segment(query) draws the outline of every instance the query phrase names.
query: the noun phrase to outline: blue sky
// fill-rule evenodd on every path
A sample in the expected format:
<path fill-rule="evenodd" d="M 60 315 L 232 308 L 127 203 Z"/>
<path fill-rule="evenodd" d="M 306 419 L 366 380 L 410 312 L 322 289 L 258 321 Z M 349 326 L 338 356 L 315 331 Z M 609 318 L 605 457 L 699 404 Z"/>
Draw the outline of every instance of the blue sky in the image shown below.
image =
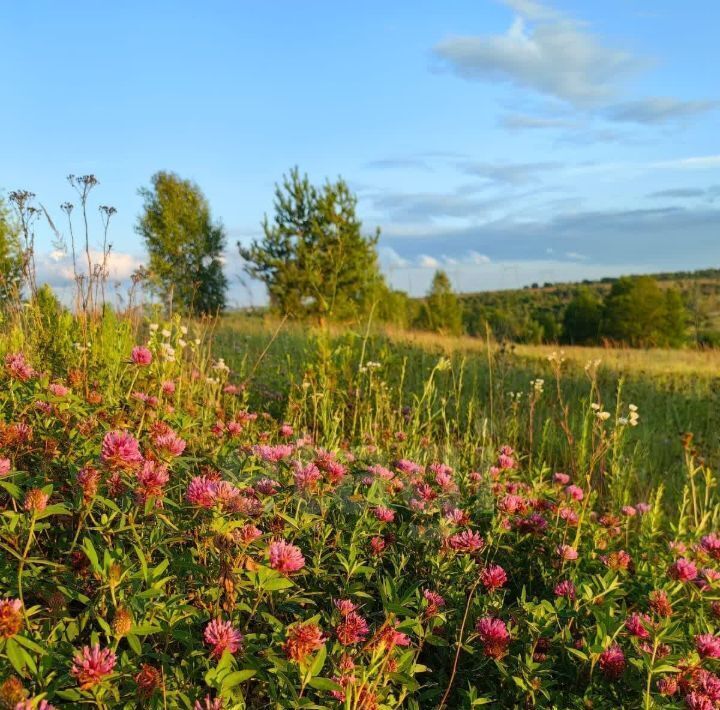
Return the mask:
<path fill-rule="evenodd" d="M 55 216 L 59 204 L 73 196 L 64 176 L 94 172 L 101 181 L 92 198 L 119 209 L 111 229 L 116 279 L 124 279 L 143 258 L 143 246 L 132 228 L 141 204 L 136 191 L 159 169 L 172 170 L 199 183 L 228 232 L 227 266 L 234 303 L 263 302 L 262 288 L 240 286 L 241 265 L 234 243 L 258 236 L 261 216 L 271 208 L 273 184 L 295 163 L 317 181 L 342 174 L 358 193 L 360 213 L 369 230 L 381 226 L 380 257 L 392 284 L 421 294 L 438 266 L 446 269 L 460 291 L 635 272 L 720 266 L 720 82 L 717 78 L 720 5 L 714 0 L 617 0 L 541 3 L 534 0 L 462 0 L 343 3 L 319 1 L 62 3 L 31 1 L 4 4 L 0 26 L 0 59 L 5 71 L 1 124 L 0 190 L 30 189 Z M 38 230 L 40 275 L 59 286 L 69 273 L 67 259 L 53 250 L 49 230 Z"/>

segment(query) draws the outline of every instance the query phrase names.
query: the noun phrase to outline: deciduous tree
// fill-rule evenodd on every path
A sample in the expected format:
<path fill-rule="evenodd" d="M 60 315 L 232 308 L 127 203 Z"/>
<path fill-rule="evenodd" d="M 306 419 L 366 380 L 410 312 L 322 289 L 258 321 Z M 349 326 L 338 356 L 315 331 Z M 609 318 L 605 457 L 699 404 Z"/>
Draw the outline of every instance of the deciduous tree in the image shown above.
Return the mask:
<path fill-rule="evenodd" d="M 144 238 L 150 259 L 149 267 L 152 281 L 167 303 L 193 314 L 214 314 L 224 309 L 227 280 L 223 272 L 222 255 L 225 240 L 224 227 L 212 220 L 208 201 L 197 185 L 172 173 L 160 171 L 151 178 L 151 188 L 141 188 L 139 192 L 144 201 L 143 210 L 137 222 L 136 231 Z"/>

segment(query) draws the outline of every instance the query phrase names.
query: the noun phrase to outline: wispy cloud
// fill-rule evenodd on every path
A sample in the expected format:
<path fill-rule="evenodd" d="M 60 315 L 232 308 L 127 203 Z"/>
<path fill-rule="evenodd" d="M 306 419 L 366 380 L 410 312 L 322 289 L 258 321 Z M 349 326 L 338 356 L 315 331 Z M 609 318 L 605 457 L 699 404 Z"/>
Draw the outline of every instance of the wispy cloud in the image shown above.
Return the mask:
<path fill-rule="evenodd" d="M 426 160 L 420 158 L 404 157 L 396 157 L 394 158 L 387 158 L 375 160 L 366 163 L 364 167 L 368 169 L 381 170 L 419 170 L 430 171 L 433 169 Z"/>
<path fill-rule="evenodd" d="M 720 185 L 713 185 L 706 188 L 673 188 L 651 192 L 645 196 L 651 199 L 705 199 L 711 202 L 720 198 Z"/>
<path fill-rule="evenodd" d="M 535 181 L 541 173 L 560 167 L 560 163 L 550 161 L 530 163 L 495 163 L 466 161 L 457 165 L 465 173 L 494 182 L 518 185 Z"/>
<path fill-rule="evenodd" d="M 480 198 L 475 195 L 457 192 L 451 193 L 407 193 L 385 192 L 374 196 L 372 202 L 375 209 L 384 213 L 387 219 L 394 222 L 419 222 L 439 218 L 468 218 L 478 215 L 495 203 L 496 199 Z"/>
<path fill-rule="evenodd" d="M 577 122 L 567 119 L 528 115 L 526 114 L 505 114 L 500 117 L 499 122 L 500 127 L 513 131 L 522 130 L 545 129 L 562 129 L 571 128 L 577 126 Z"/>
<path fill-rule="evenodd" d="M 710 100 L 682 100 L 669 97 L 651 97 L 612 105 L 606 109 L 606 116 L 613 121 L 641 124 L 662 124 L 685 119 L 714 110 L 720 107 L 720 101 Z"/>

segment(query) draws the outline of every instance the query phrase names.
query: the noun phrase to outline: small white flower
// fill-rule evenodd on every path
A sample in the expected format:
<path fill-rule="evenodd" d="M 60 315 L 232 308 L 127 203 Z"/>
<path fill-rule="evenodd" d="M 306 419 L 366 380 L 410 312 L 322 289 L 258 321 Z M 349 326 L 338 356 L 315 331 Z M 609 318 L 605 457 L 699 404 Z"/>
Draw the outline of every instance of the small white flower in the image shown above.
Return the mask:
<path fill-rule="evenodd" d="M 151 323 L 149 326 L 149 328 L 151 332 L 155 332 L 159 329 L 159 325 L 156 323 Z"/>

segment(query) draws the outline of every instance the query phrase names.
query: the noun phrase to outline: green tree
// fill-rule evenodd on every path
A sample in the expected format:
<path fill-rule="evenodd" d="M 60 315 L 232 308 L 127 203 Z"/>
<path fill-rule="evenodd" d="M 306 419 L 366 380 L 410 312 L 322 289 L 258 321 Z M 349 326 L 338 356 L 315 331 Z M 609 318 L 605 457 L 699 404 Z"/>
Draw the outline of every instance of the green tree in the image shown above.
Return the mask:
<path fill-rule="evenodd" d="M 553 311 L 545 309 L 539 309 L 534 314 L 534 320 L 540 325 L 542 332 L 541 338 L 543 343 L 556 343 L 559 339 L 561 334 L 562 326 L 557 316 Z"/>
<path fill-rule="evenodd" d="M 18 297 L 21 289 L 22 281 L 22 252 L 19 235 L 19 230 L 10 215 L 10 211 L 2 198 L 0 196 L 0 305 Z"/>
<path fill-rule="evenodd" d="M 620 278 L 614 283 L 605 300 L 602 327 L 603 334 L 610 339 L 638 347 L 677 345 L 683 342 L 685 335 L 686 312 L 679 293 L 674 289 L 662 290 L 655 279 L 649 276 Z"/>
<path fill-rule="evenodd" d="M 409 327 L 416 316 L 416 310 L 417 302 L 409 297 L 406 292 L 399 290 L 393 290 L 383 283 L 377 293 L 377 307 L 374 314 L 377 320 L 404 329 Z"/>
<path fill-rule="evenodd" d="M 137 221 L 136 230 L 144 239 L 150 258 L 149 268 L 153 282 L 166 302 L 191 314 L 212 314 L 224 309 L 227 280 L 222 269 L 222 251 L 225 244 L 224 227 L 212 221 L 208 202 L 197 185 L 172 173 L 160 171 L 151 178 L 152 188 L 141 188 L 139 192 L 144 201 L 143 210 Z"/>
<path fill-rule="evenodd" d="M 580 287 L 566 307 L 563 318 L 563 338 L 565 342 L 572 344 L 587 344 L 597 342 L 600 334 L 600 329 L 603 313 L 603 303 L 586 287 Z"/>
<path fill-rule="evenodd" d="M 665 299 L 665 312 L 663 332 L 666 340 L 666 344 L 672 347 L 678 347 L 684 344 L 686 340 L 686 332 L 688 324 L 689 314 L 681 294 L 676 288 L 669 288 L 664 291 Z"/>
<path fill-rule="evenodd" d="M 437 332 L 455 335 L 462 333 L 463 327 L 463 318 L 462 307 L 453 289 L 448 275 L 443 270 L 437 270 L 435 274 L 430 288 L 420 313 L 417 324 L 421 328 Z"/>
<path fill-rule="evenodd" d="M 264 283 L 268 291 L 271 307 L 278 312 L 296 317 L 310 316 L 343 319 L 355 317 L 367 312 L 372 304 L 381 294 L 383 282 L 379 269 L 376 248 L 379 232 L 372 236 L 362 234 L 362 224 L 356 214 L 357 199 L 344 180 L 328 181 L 320 188 L 311 184 L 307 175 L 301 175 L 296 166 L 275 187 L 274 213 L 271 220 L 265 215 L 263 223 L 264 238 L 246 247 L 238 242 L 238 248 L 248 274 Z"/>

